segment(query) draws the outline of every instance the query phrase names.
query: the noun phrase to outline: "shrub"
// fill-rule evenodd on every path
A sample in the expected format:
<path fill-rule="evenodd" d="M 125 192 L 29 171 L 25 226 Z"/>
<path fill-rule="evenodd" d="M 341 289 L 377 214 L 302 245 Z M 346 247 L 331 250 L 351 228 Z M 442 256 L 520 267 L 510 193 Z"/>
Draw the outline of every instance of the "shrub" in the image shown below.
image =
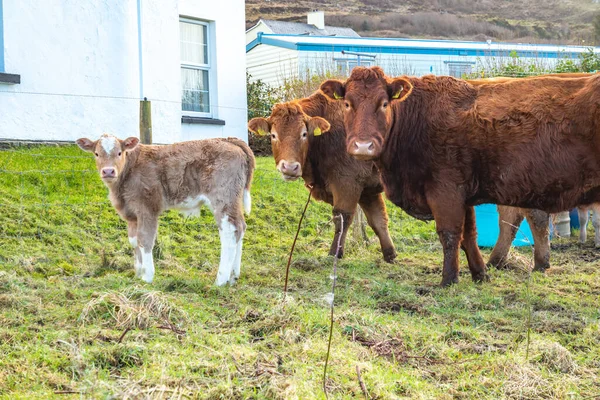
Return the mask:
<path fill-rule="evenodd" d="M 268 117 L 274 104 L 282 101 L 279 89 L 274 88 L 260 80 L 251 81 L 251 75 L 247 73 L 246 78 L 247 87 L 248 121 L 256 117 Z M 272 155 L 270 139 L 268 136 L 258 136 L 249 131 L 249 145 L 256 155 Z"/>

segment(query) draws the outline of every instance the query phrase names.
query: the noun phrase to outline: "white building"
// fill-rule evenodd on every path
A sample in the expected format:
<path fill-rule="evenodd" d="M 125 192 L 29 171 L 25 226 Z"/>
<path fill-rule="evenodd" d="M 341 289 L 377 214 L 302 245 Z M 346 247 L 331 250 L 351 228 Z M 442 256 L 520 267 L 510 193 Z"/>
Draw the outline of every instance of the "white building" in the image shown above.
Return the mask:
<path fill-rule="evenodd" d="M 138 136 L 140 99 L 147 97 L 152 103 L 153 143 L 168 143 L 193 139 L 233 136 L 247 139 L 246 88 L 244 54 L 245 9 L 243 0 L 129 0 L 111 1 L 77 0 L 0 0 L 0 139 L 61 140 L 71 141 L 83 136 L 95 138 L 105 131 L 121 137 Z"/>
<path fill-rule="evenodd" d="M 369 66 L 380 65 L 388 75 L 412 75 L 419 76 L 427 74 L 448 75 L 459 77 L 475 70 L 479 64 L 490 67 L 505 62 L 517 55 L 520 62 L 533 62 L 539 65 L 548 67 L 553 65 L 563 58 L 577 59 L 579 55 L 590 48 L 581 46 L 561 46 L 553 45 L 437 40 L 353 37 L 298 35 L 259 33 L 246 47 L 247 68 L 253 79 L 259 79 L 272 86 L 281 86 L 286 79 L 304 78 L 308 75 L 321 74 L 328 72 L 344 75 L 357 65 Z"/>

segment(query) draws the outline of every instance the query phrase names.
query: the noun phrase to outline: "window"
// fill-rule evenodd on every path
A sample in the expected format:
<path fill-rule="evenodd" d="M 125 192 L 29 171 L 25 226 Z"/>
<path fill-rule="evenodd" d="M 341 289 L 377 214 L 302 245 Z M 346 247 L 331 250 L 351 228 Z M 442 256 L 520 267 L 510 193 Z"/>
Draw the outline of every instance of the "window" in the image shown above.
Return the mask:
<path fill-rule="evenodd" d="M 360 65 L 361 66 L 369 67 L 374 64 L 372 59 L 359 58 L 352 58 L 354 59 L 346 58 L 338 58 L 340 59 L 335 59 L 335 63 L 336 67 L 338 73 L 345 75 L 349 75 L 353 68 Z"/>
<path fill-rule="evenodd" d="M 210 97 L 211 77 L 211 60 L 209 34 L 209 23 L 192 20 L 180 19 L 180 46 L 181 68 L 182 96 L 182 110 L 185 114 L 196 115 L 206 117 L 211 117 L 211 101 Z"/>
<path fill-rule="evenodd" d="M 472 65 L 476 63 L 473 62 L 459 61 L 454 62 L 448 61 L 443 62 L 448 65 L 448 75 L 458 78 L 462 78 L 465 75 L 471 74 L 472 70 Z"/>

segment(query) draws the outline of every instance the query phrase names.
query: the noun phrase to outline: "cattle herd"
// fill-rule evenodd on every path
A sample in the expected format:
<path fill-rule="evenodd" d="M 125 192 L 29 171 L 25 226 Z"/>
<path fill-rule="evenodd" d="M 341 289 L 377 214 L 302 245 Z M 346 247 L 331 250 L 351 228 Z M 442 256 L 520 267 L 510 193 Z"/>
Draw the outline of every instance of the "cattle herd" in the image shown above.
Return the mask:
<path fill-rule="evenodd" d="M 474 206 L 485 203 L 499 204 L 500 237 L 487 263 L 500 267 L 506 265 L 506 256 L 521 221 L 527 217 L 535 240 L 535 271 L 549 268 L 549 214 L 579 207 L 582 242 L 588 220 L 588 210 L 592 208 L 596 247 L 600 247 L 600 75 L 584 74 L 549 75 L 529 78 L 502 78 L 463 80 L 447 76 L 387 77 L 380 67 L 356 67 L 346 81 L 330 80 L 322 83 L 319 90 L 307 98 L 275 105 L 269 117 L 249 120 L 248 130 L 260 135 L 270 135 L 276 167 L 286 181 L 301 178 L 316 199 L 332 204 L 336 228 L 330 254 L 335 254 L 338 238 L 343 244 L 358 204 L 379 239 L 384 260 L 392 263 L 397 256 L 388 229 L 388 219 L 383 195 L 410 215 L 421 220 L 434 220 L 443 250 L 442 287 L 458 282 L 459 248 L 464 250 L 473 281 L 488 281 L 486 266 L 478 246 Z M 79 147 L 95 154 L 98 171 L 109 192 L 109 198 L 121 217 L 128 223 L 129 238 L 135 250 L 135 274 L 150 283 L 154 275 L 152 252 L 160 213 L 168 208 L 195 213 L 204 203 L 212 209 L 220 231 L 221 255 L 216 284 L 234 283 L 240 275 L 242 240 L 246 227 L 242 210 L 250 211 L 250 186 L 255 165 L 251 149 L 238 139 L 212 139 L 161 146 L 141 145 L 135 137 L 122 140 L 105 134 L 98 140 L 78 139 Z"/>

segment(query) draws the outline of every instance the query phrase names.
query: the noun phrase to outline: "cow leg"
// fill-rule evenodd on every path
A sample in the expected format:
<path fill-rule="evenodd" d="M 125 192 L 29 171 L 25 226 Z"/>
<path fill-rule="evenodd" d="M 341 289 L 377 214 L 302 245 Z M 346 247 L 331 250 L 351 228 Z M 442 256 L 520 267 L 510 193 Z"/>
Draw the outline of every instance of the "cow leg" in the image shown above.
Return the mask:
<path fill-rule="evenodd" d="M 236 217 L 234 221 L 234 225 L 236 226 L 236 244 L 235 257 L 231 274 L 229 281 L 231 285 L 235 284 L 240 276 L 241 269 L 242 247 L 243 239 L 246 229 L 246 225 L 243 214 L 240 210 Z"/>
<path fill-rule="evenodd" d="M 600 248 L 600 204 L 594 204 L 593 207 L 593 217 L 592 221 L 595 232 L 595 246 L 596 248 Z"/>
<path fill-rule="evenodd" d="M 578 213 L 580 228 L 580 235 L 579 239 L 582 244 L 586 242 L 587 238 L 587 225 L 589 217 L 589 212 L 587 208 L 585 207 L 578 207 L 577 209 Z"/>
<path fill-rule="evenodd" d="M 450 201 L 446 195 L 445 201 L 440 201 L 436 198 L 428 200 L 431 209 L 436 223 L 436 230 L 443 248 L 444 257 L 441 286 L 445 287 L 459 282 L 459 249 L 462 239 L 463 230 L 465 222 L 465 207 L 461 202 L 455 201 Z"/>
<path fill-rule="evenodd" d="M 511 245 L 516 236 L 517 230 L 524 218 L 522 209 L 514 207 L 502 206 L 498 206 L 499 220 L 499 229 L 500 231 L 498 240 L 491 253 L 488 264 L 500 269 L 509 268 L 508 255 Z"/>
<path fill-rule="evenodd" d="M 369 225 L 373 230 L 379 239 L 384 260 L 389 263 L 392 263 L 396 257 L 396 252 L 388 230 L 388 218 L 384 201 L 381 193 L 376 195 L 366 196 L 361 196 L 359 203 L 365 214 Z"/>
<path fill-rule="evenodd" d="M 337 258 L 342 258 L 344 254 L 345 250 L 345 242 L 348 230 L 353 220 L 354 212 L 346 212 L 342 210 L 334 208 L 333 211 L 333 220 L 335 228 L 335 233 L 333 241 L 330 250 L 329 255 L 335 256 L 337 254 Z M 338 251 L 338 241 L 340 245 L 340 249 Z M 342 227 L 342 223 L 341 219 L 343 219 L 343 230 Z"/>
<path fill-rule="evenodd" d="M 221 245 L 221 250 L 219 268 L 215 284 L 221 286 L 229 282 L 233 275 L 235 275 L 235 264 L 238 258 L 237 254 L 239 249 L 241 261 L 241 248 L 238 242 L 241 242 L 241 236 L 244 232 L 239 229 L 239 222 L 238 213 L 234 212 L 230 214 L 223 211 L 215 212 L 215 218 L 218 226 Z"/>
<path fill-rule="evenodd" d="M 533 235 L 534 241 L 534 266 L 533 270 L 542 272 L 550 267 L 550 250 L 549 227 L 549 214 L 545 211 L 534 209 L 526 210 L 526 217 Z"/>
<path fill-rule="evenodd" d="M 335 235 L 330 250 L 329 255 L 335 256 L 337 254 L 338 258 L 342 258 L 344 253 L 346 236 L 353 219 L 360 196 L 361 190 L 349 184 L 340 183 L 339 185 L 330 187 L 333 195 L 333 218 L 335 229 Z M 338 252 L 338 240 L 341 247 Z M 343 218 L 343 231 L 342 228 L 342 220 Z"/>
<path fill-rule="evenodd" d="M 139 278 L 142 276 L 142 254 L 140 248 L 138 244 L 137 233 L 137 229 L 138 229 L 136 220 L 128 220 L 128 238 L 130 243 L 134 250 L 134 262 L 135 276 Z"/>
<path fill-rule="evenodd" d="M 474 207 L 466 207 L 465 213 L 463 235 L 461 243 L 461 247 L 465 253 L 467 258 L 468 264 L 472 277 L 473 281 L 478 282 L 489 281 L 489 277 L 486 273 L 486 266 L 478 246 L 477 243 L 476 219 L 475 214 Z"/>
<path fill-rule="evenodd" d="M 155 270 L 152 252 L 156 238 L 158 226 L 158 215 L 154 216 L 147 214 L 142 216 L 138 217 L 137 239 L 140 253 L 141 263 L 140 274 L 143 281 L 150 283 L 153 281 Z"/>

